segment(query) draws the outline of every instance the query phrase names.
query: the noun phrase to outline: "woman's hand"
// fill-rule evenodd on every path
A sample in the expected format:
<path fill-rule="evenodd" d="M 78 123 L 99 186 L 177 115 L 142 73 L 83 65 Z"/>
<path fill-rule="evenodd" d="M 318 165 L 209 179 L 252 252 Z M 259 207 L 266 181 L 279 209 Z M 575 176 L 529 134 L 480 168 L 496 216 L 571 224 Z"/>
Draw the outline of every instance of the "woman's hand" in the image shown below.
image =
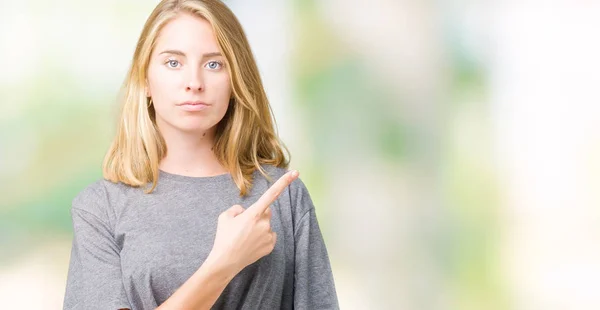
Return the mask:
<path fill-rule="evenodd" d="M 258 201 L 245 210 L 242 206 L 238 205 L 233 206 L 221 214 L 218 219 L 218 225 L 214 244 L 210 254 L 207 260 L 213 261 L 223 264 L 235 274 L 239 273 L 245 267 L 255 262 L 262 257 L 272 252 L 278 236 L 272 231 L 270 222 L 272 212 L 270 206 L 277 198 L 284 189 L 288 186 L 298 177 L 299 173 L 294 170 L 286 173 L 263 194 Z"/>

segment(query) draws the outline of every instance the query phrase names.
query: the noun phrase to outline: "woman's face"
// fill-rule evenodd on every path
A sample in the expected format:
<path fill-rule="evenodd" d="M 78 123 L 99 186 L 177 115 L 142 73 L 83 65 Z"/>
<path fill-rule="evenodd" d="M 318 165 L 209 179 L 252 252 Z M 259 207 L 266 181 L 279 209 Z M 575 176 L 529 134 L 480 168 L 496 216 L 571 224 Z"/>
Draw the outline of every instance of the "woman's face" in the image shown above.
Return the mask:
<path fill-rule="evenodd" d="M 220 54 L 220 50 L 211 26 L 206 20 L 187 14 L 181 14 L 173 20 L 167 23 L 160 33 L 150 59 L 148 70 L 147 84 L 147 96 L 152 98 L 156 116 L 156 122 L 161 131 L 168 130 L 176 130 L 189 133 L 204 132 L 214 127 L 225 116 L 231 96 L 231 86 L 229 73 L 225 67 L 226 63 L 225 57 Z"/>

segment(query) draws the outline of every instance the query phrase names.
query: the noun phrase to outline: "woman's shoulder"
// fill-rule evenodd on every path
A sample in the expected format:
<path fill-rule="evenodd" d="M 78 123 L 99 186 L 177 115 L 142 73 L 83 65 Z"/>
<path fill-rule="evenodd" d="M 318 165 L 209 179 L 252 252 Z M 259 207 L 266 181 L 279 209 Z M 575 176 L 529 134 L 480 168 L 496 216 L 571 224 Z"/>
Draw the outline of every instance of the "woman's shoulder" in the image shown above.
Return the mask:
<path fill-rule="evenodd" d="M 114 201 L 114 197 L 117 196 L 124 191 L 128 190 L 129 186 L 121 183 L 114 183 L 103 178 L 101 178 L 89 184 L 88 184 L 80 191 L 75 196 L 72 201 L 72 208 L 87 212 L 99 217 L 105 217 L 111 207 L 111 201 Z"/>
<path fill-rule="evenodd" d="M 273 179 L 272 181 L 274 182 L 288 171 L 286 168 L 274 166 L 274 165 L 263 164 L 261 167 L 268 176 Z M 256 169 L 254 174 L 262 175 L 258 169 Z"/>

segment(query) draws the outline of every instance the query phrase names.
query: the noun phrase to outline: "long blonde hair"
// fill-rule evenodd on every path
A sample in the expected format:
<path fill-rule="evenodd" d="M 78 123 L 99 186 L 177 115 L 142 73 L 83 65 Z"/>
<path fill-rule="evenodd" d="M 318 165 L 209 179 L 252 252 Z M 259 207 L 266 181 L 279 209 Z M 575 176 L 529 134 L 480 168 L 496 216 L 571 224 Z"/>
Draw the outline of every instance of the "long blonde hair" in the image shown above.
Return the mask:
<path fill-rule="evenodd" d="M 265 177 L 270 178 L 261 166 L 265 164 L 287 168 L 289 163 L 289 152 L 277 136 L 270 106 L 250 47 L 241 25 L 235 16 L 225 4 L 217 0 L 163 0 L 154 9 L 145 24 L 137 44 L 130 69 L 128 73 L 123 87 L 121 116 L 115 137 L 104 159 L 103 168 L 104 178 L 115 183 L 119 182 L 136 187 L 142 186 L 152 182 L 152 187 L 146 190 L 146 194 L 156 189 L 159 173 L 159 164 L 167 152 L 166 144 L 155 122 L 155 112 L 145 92 L 148 64 L 159 33 L 163 27 L 180 13 L 187 13 L 205 19 L 211 24 L 221 51 L 227 61 L 232 87 L 232 99 L 223 120 L 218 123 L 215 138 L 214 152 L 218 160 L 230 173 L 240 192 L 240 196 L 245 196 L 252 186 L 252 174 L 257 168 Z"/>

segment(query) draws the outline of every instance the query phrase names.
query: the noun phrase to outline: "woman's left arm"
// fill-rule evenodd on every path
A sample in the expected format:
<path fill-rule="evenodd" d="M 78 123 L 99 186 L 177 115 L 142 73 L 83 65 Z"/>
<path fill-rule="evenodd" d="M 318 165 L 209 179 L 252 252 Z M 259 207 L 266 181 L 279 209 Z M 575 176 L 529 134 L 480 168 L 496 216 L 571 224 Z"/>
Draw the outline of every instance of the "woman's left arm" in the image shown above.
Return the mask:
<path fill-rule="evenodd" d="M 290 189 L 291 193 L 292 203 L 295 204 L 296 210 L 300 212 L 295 225 L 294 240 L 295 238 L 295 267 L 294 290 L 294 309 L 339 309 L 338 301 L 335 287 L 333 275 L 328 253 L 317 219 L 314 206 L 308 191 L 304 185 L 300 180 L 296 180 Z"/>

